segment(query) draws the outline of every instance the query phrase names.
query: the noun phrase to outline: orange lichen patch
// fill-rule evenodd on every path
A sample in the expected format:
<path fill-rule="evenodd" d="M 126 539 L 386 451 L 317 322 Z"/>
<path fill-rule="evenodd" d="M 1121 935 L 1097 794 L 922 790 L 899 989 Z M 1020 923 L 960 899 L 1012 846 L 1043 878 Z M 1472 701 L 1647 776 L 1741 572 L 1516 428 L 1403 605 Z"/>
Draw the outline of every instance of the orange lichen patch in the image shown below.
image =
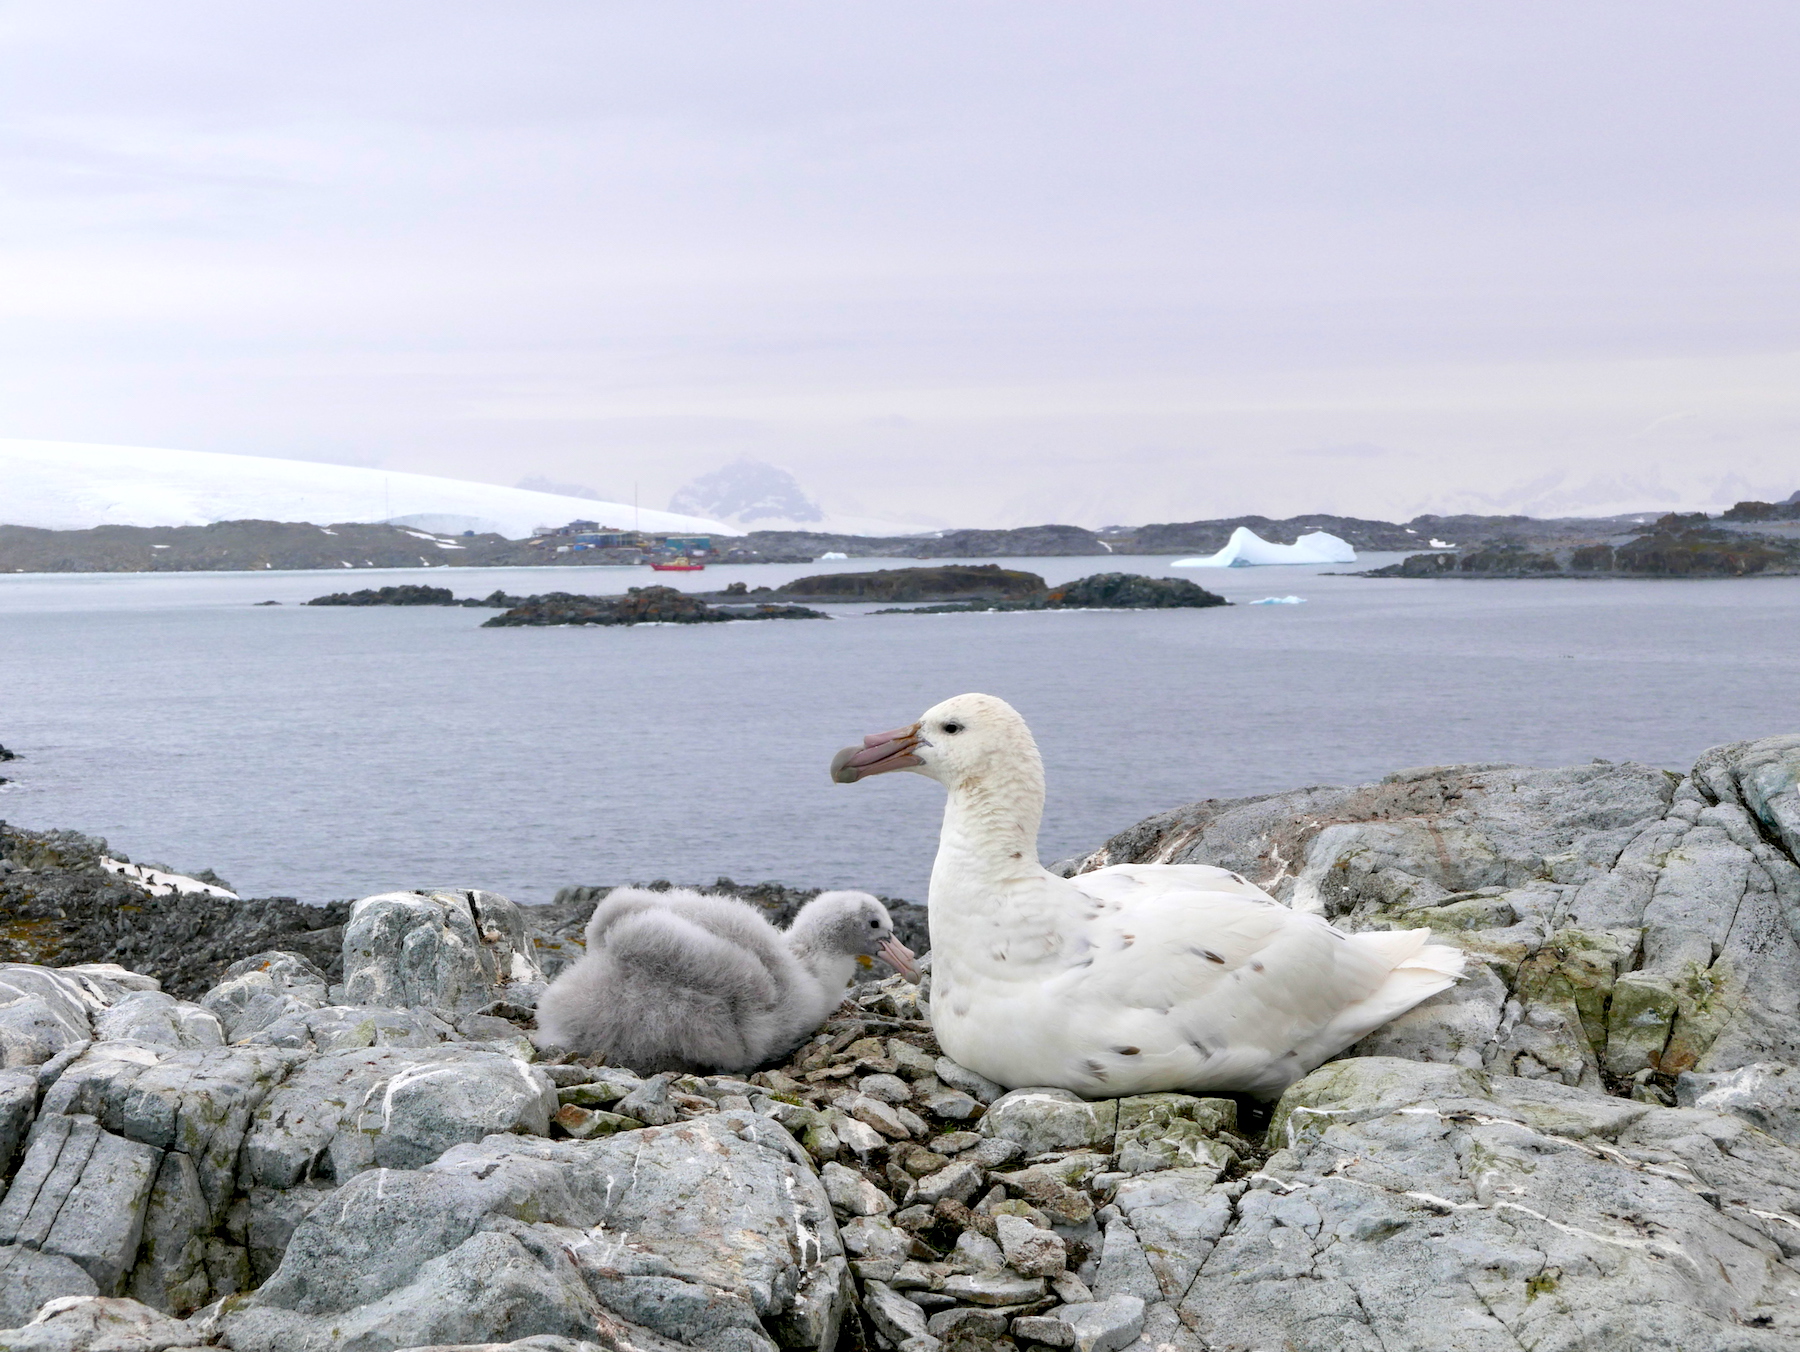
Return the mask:
<path fill-rule="evenodd" d="M 6 960 L 51 965 L 63 948 L 62 928 L 58 920 L 48 919 L 16 920 L 0 925 L 0 953 L 6 954 Z"/>

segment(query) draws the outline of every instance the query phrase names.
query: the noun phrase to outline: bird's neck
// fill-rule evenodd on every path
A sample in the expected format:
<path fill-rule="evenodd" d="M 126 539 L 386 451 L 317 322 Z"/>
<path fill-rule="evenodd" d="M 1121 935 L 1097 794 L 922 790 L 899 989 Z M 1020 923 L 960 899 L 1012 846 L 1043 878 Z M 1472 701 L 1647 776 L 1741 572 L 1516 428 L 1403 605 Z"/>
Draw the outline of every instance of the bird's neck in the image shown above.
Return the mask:
<path fill-rule="evenodd" d="M 965 780 L 951 790 L 945 811 L 933 884 L 941 874 L 981 888 L 1001 887 L 1041 875 L 1037 839 L 1044 803 L 1044 784 L 1041 766 L 1034 755 L 1022 763 Z"/>
<path fill-rule="evenodd" d="M 842 992 L 853 974 L 856 964 L 855 956 L 833 949 L 819 929 L 814 916 L 802 913 L 786 934 L 788 946 L 803 967 L 829 989 Z"/>
<path fill-rule="evenodd" d="M 842 996 L 856 972 L 857 962 L 855 955 L 826 951 L 815 948 L 803 950 L 796 946 L 795 953 L 801 964 L 821 985 L 826 991 L 834 995 L 833 1004 Z"/>

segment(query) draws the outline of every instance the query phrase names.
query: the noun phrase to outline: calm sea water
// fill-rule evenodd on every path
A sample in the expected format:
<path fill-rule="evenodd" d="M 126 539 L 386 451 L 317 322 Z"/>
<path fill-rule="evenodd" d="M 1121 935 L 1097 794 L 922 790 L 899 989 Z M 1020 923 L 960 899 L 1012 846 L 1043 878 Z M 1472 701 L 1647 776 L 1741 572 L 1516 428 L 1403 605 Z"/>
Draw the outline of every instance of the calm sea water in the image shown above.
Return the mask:
<path fill-rule="evenodd" d="M 0 816 L 27 827 L 69 827 L 104 836 L 131 857 L 217 871 L 246 893 L 323 900 L 420 885 L 481 885 L 538 903 L 565 884 L 716 877 L 862 887 L 922 900 L 934 848 L 942 790 L 910 774 L 839 787 L 826 776 L 831 753 L 866 733 L 905 723 L 945 695 L 979 689 L 1009 698 L 1034 726 L 1049 770 L 1045 860 L 1085 850 L 1145 815 L 1194 799 L 1372 779 L 1404 765 L 1500 760 L 1549 765 L 1606 757 L 1683 768 L 1708 745 L 1800 727 L 1800 580 L 1435 582 L 1324 576 L 1322 567 L 1185 572 L 1238 602 L 1296 593 L 1306 603 L 1192 611 L 885 616 L 840 607 L 837 620 L 631 629 L 480 629 L 485 610 L 300 608 L 292 604 L 336 587 L 432 580 L 465 595 L 557 589 L 607 591 L 650 580 L 640 570 L 459 570 L 436 573 L 0 576 L 0 741 L 28 758 L 1 767 Z M 1171 575 L 1168 559 L 1001 560 L 1060 581 L 1107 568 Z M 714 568 L 678 586 L 770 585 L 825 566 Z"/>

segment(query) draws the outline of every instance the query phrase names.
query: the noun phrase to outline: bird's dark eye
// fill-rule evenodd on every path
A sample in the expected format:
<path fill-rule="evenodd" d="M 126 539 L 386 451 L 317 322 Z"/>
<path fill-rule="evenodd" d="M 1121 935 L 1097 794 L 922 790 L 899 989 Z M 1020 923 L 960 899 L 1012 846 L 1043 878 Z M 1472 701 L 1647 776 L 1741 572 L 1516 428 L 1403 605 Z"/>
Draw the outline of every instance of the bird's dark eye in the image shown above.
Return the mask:
<path fill-rule="evenodd" d="M 963 730 L 963 725 L 957 722 L 951 721 L 942 725 L 942 730 L 947 734 L 953 735 L 958 733 Z"/>
<path fill-rule="evenodd" d="M 870 927 L 874 929 L 880 929 L 880 922 L 877 920 L 870 920 Z"/>

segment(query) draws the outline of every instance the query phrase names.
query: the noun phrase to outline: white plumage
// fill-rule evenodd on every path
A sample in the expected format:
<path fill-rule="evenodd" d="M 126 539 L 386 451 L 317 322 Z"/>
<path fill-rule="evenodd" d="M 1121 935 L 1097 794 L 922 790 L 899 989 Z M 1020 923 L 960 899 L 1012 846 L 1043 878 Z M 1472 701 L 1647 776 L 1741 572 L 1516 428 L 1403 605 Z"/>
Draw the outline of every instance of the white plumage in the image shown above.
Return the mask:
<path fill-rule="evenodd" d="M 1337 1052 L 1457 979 L 1464 963 L 1459 950 L 1429 942 L 1430 930 L 1346 934 L 1317 916 L 1290 910 L 1233 872 L 1199 865 L 1115 865 L 1065 880 L 1040 867 L 1036 839 L 1045 791 L 1041 758 L 1023 718 L 999 698 L 971 693 L 935 705 L 913 726 L 871 737 L 833 760 L 833 776 L 843 783 L 891 770 L 910 769 L 940 781 L 950 792 L 930 887 L 933 1028 L 949 1056 L 1005 1086 L 1060 1086 L 1093 1098 L 1170 1090 L 1231 1090 L 1271 1097 Z"/>
<path fill-rule="evenodd" d="M 823 892 L 801 909 L 787 933 L 777 930 L 758 909 L 738 899 L 678 889 L 663 892 L 618 887 L 597 907 L 586 928 L 586 954 L 552 983 L 538 1002 L 539 1045 L 566 1048 L 640 1071 L 739 1071 L 753 1068 L 785 1053 L 818 1027 L 842 999 L 860 957 L 879 955 L 901 971 L 911 972 L 912 953 L 895 939 L 890 915 L 868 892 Z"/>

